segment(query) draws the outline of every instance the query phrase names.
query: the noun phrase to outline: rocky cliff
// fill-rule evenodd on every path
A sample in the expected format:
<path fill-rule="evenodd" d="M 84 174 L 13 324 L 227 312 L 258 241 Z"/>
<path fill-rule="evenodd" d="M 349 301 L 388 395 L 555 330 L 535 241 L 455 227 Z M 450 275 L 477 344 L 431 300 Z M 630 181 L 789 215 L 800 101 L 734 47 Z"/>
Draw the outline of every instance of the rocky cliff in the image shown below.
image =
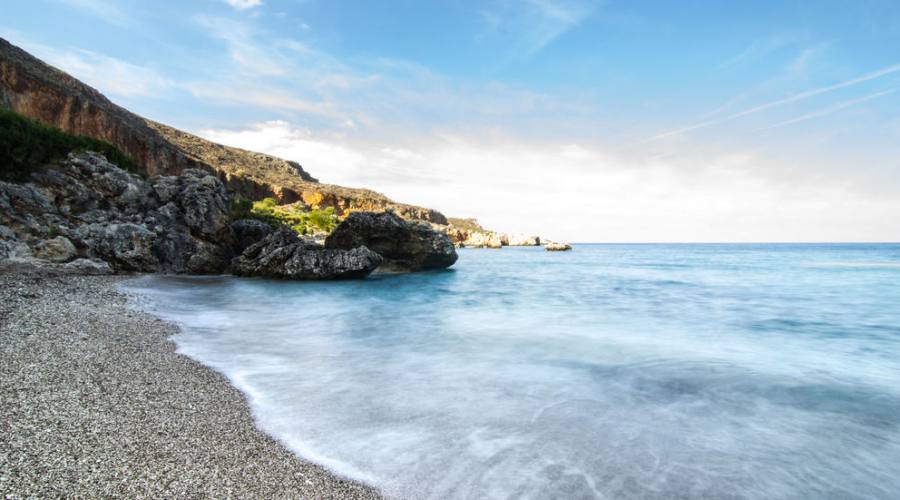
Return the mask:
<path fill-rule="evenodd" d="M 152 175 L 177 175 L 190 168 L 199 168 L 215 174 L 232 191 L 250 199 L 273 197 L 284 203 L 302 201 L 314 208 L 333 207 L 339 215 L 355 211 L 379 211 L 389 208 L 404 218 L 445 225 L 448 221 L 442 214 L 434 210 L 395 202 L 374 191 L 322 184 L 306 172 L 298 163 L 218 144 L 141 117 L 113 103 L 99 92 L 69 75 L 46 64 L 0 37 L 0 105 L 32 119 L 68 132 L 105 140 L 133 158 L 145 174 Z"/>

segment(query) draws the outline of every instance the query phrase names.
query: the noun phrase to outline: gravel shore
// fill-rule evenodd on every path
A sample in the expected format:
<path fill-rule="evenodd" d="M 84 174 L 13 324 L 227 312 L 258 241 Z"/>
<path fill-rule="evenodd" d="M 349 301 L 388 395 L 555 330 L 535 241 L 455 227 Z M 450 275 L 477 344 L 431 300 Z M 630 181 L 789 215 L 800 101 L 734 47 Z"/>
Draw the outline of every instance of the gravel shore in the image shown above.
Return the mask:
<path fill-rule="evenodd" d="M 175 352 L 173 343 L 168 340 L 176 328 L 155 318 L 126 308 L 126 298 L 115 290 L 123 276 L 65 276 L 53 272 L 0 269 L 0 407 L 0 498 L 90 497 L 341 498 L 377 498 L 377 493 L 365 486 L 339 478 L 321 468 L 298 459 L 256 428 L 242 395 L 220 375 Z"/>

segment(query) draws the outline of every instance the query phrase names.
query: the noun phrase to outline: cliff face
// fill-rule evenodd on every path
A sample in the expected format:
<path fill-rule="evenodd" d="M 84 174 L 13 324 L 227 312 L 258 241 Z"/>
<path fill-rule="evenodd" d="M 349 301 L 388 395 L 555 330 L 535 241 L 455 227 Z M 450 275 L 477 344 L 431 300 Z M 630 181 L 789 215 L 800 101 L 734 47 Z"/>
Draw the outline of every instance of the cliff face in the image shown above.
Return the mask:
<path fill-rule="evenodd" d="M 302 200 L 313 208 L 333 207 L 339 215 L 355 211 L 378 211 L 390 208 L 405 218 L 447 225 L 447 219 L 435 210 L 397 203 L 379 193 L 363 189 L 348 188 L 320 183 L 295 162 L 214 143 L 162 124 L 145 119 L 113 103 L 99 92 L 65 73 L 44 63 L 0 37 L 0 105 L 27 117 L 69 132 L 105 140 L 134 158 L 142 170 L 149 175 L 178 175 L 188 168 L 199 168 L 215 173 L 231 191 L 252 199 L 273 197 L 285 203 Z"/>

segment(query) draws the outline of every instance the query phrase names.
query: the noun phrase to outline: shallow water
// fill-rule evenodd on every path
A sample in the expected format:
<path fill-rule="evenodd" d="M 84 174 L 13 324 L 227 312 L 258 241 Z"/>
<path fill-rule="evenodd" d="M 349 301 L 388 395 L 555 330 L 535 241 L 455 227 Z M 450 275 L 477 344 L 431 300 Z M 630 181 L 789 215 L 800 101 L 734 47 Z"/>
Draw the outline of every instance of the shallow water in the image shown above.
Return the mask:
<path fill-rule="evenodd" d="M 900 498 L 900 245 L 577 245 L 571 253 L 550 253 L 536 247 L 462 251 L 453 270 L 411 275 L 382 275 L 355 282 L 296 283 L 234 278 L 143 277 L 125 285 L 142 298 L 138 305 L 183 326 L 175 338 L 179 351 L 227 375 L 247 396 L 260 427 L 300 455 L 378 487 L 389 496 L 416 498 Z"/>

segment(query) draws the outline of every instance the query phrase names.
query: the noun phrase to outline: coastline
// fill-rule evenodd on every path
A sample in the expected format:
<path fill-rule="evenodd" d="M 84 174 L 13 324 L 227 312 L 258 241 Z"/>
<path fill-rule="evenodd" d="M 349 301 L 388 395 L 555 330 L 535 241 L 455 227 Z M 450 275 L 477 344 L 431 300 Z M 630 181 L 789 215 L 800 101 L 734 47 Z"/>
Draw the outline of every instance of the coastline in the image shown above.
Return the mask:
<path fill-rule="evenodd" d="M 379 498 L 378 493 L 370 487 L 336 476 L 320 466 L 302 460 L 257 428 L 245 398 L 224 376 L 175 351 L 175 344 L 168 339 L 178 328 L 128 306 L 126 295 L 116 287 L 130 276 L 76 276 L 46 270 L 1 269 L 0 276 L 0 389 L 4 412 L 0 430 L 0 497 L 133 497 Z"/>

